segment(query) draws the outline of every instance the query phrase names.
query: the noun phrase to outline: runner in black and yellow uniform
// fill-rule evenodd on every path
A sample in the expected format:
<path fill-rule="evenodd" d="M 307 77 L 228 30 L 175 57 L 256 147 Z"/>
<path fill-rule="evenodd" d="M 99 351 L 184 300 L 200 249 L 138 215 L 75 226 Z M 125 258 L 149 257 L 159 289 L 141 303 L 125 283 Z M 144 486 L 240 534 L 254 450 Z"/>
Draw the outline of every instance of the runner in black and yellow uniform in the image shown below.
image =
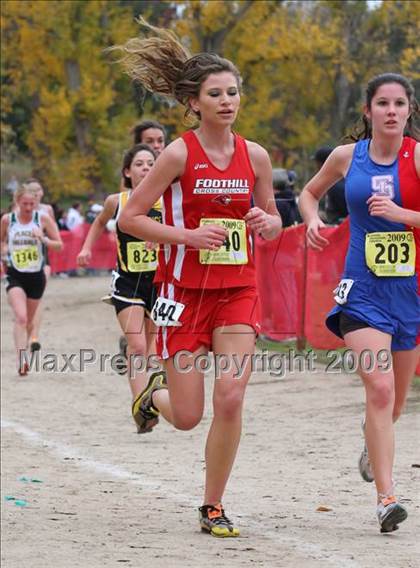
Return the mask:
<path fill-rule="evenodd" d="M 144 144 L 153 149 L 156 159 L 166 146 L 166 138 L 167 136 L 165 126 L 154 120 L 145 120 L 137 124 L 133 129 L 133 144 Z M 121 357 L 125 359 L 127 358 L 127 341 L 125 335 L 122 335 L 119 340 L 119 349 Z M 124 191 L 125 187 L 124 178 L 121 182 L 122 186 L 120 191 Z M 122 363 L 122 365 L 125 369 L 126 364 Z"/>
<path fill-rule="evenodd" d="M 118 220 L 120 214 L 131 194 L 131 190 L 118 194 L 118 203 L 115 217 L 116 221 L 117 249 L 117 270 L 113 272 L 113 278 L 111 286 L 111 300 L 118 314 L 129 305 L 138 305 L 143 306 L 147 316 L 149 316 L 156 298 L 155 288 L 153 283 L 157 262 L 158 246 L 149 244 L 123 232 L 119 229 Z M 159 201 L 149 213 L 149 217 L 161 222 L 161 206 Z"/>
<path fill-rule="evenodd" d="M 81 251 L 78 256 L 78 264 L 84 267 L 88 266 L 92 255 L 92 246 L 105 229 L 108 222 L 114 218 L 117 222 L 117 266 L 113 274 L 110 295 L 104 299 L 114 305 L 118 320 L 127 340 L 128 374 L 133 400 L 143 391 L 147 383 L 146 366 L 141 364 L 141 357 L 145 358 L 155 353 L 155 327 L 149 317 L 155 298 L 155 291 L 153 280 L 157 264 L 158 246 L 144 241 L 120 231 L 118 227 L 118 217 L 130 197 L 131 187 L 135 187 L 148 173 L 155 161 L 155 153 L 145 144 L 136 144 L 124 156 L 122 171 L 127 191 L 110 195 L 105 201 L 103 209 L 92 224 Z M 160 202 L 149 211 L 149 216 L 161 222 Z M 139 433 L 149 431 L 156 422 L 138 428 Z M 134 365 L 134 357 L 139 357 Z M 133 417 L 137 424 L 135 413 Z"/>

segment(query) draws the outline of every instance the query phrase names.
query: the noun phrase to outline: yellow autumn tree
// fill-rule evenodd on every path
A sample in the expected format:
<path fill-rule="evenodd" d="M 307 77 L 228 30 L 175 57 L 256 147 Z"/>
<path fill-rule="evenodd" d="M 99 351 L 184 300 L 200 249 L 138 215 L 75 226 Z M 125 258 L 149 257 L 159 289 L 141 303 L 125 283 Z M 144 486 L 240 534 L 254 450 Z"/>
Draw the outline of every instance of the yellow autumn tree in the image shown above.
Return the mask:
<path fill-rule="evenodd" d="M 213 50 L 235 62 L 244 77 L 244 92 L 237 128 L 244 135 L 261 143 L 269 150 L 275 162 L 285 166 L 299 168 L 302 179 L 306 179 L 312 167 L 310 157 L 317 146 L 328 143 L 337 145 L 360 114 L 364 84 L 375 74 L 391 70 L 406 73 L 414 80 L 418 74 L 418 47 L 420 3 L 415 1 L 385 1 L 373 7 L 363 0 L 324 0 L 308 2 L 257 1 L 192 1 L 183 3 L 182 18 L 174 24 L 176 30 L 193 52 Z M 164 114 L 167 121 L 176 121 L 175 130 L 181 131 L 181 111 L 175 117 L 172 109 Z"/>
<path fill-rule="evenodd" d="M 419 40 L 420 34 L 420 2 L 413 0 L 384 0 L 372 16 L 367 35 L 372 52 L 375 52 L 374 61 L 381 70 L 399 71 L 408 76 L 412 81 L 420 81 L 420 44 Z M 380 49 L 380 57 L 378 57 L 378 45 Z"/>
<path fill-rule="evenodd" d="M 327 78 L 324 62 L 334 56 L 334 42 L 323 30 L 321 25 L 309 17 L 304 6 L 292 6 L 287 2 L 262 0 L 258 2 L 187 2 L 181 21 L 177 23 L 176 29 L 185 42 L 189 42 L 193 51 L 213 50 L 235 62 L 244 77 L 244 92 L 237 128 L 244 135 L 265 145 L 276 161 L 292 166 L 318 142 L 320 130 L 327 130 L 326 110 L 332 98 L 332 83 Z M 318 89 L 320 84 L 324 85 L 323 90 Z"/>
<path fill-rule="evenodd" d="M 271 154 L 274 164 L 298 169 L 302 181 L 306 180 L 312 169 L 310 157 L 317 146 L 337 143 L 360 114 L 364 85 L 372 75 L 387 71 L 404 72 L 412 79 L 419 80 L 420 2 L 413 0 L 386 0 L 374 6 L 363 0 L 323 0 L 286 2 L 281 0 L 197 0 L 177 2 L 90 0 L 4 0 L 2 4 L 2 138 L 6 146 L 15 140 L 18 152 L 27 152 L 32 157 L 36 173 L 53 195 L 90 193 L 95 190 L 113 190 L 117 181 L 122 152 L 130 143 L 129 131 L 140 114 L 158 119 L 168 126 L 172 137 L 184 131 L 183 109 L 174 103 L 144 92 L 139 85 L 132 83 L 102 50 L 143 32 L 133 19 L 139 12 L 155 24 L 173 28 L 191 52 L 214 51 L 232 60 L 242 73 L 244 84 L 241 110 L 236 127 L 243 135 L 264 145 Z"/>
<path fill-rule="evenodd" d="M 114 2 L 102 0 L 80 1 L 59 0 L 15 1 L 5 0 L 2 12 L 3 57 L 6 62 L 3 69 L 4 99 L 10 108 L 12 98 L 25 100 L 31 111 L 31 121 L 26 133 L 25 140 L 34 163 L 34 170 L 44 183 L 52 196 L 87 193 L 111 189 L 112 181 L 116 179 L 115 170 L 121 162 L 122 149 L 127 147 L 127 135 L 133 119 L 131 110 L 126 110 L 120 99 L 122 88 L 120 70 L 109 64 L 102 51 L 106 46 L 122 41 L 136 32 L 131 13 Z M 125 88 L 126 98 L 130 98 L 130 89 Z"/>

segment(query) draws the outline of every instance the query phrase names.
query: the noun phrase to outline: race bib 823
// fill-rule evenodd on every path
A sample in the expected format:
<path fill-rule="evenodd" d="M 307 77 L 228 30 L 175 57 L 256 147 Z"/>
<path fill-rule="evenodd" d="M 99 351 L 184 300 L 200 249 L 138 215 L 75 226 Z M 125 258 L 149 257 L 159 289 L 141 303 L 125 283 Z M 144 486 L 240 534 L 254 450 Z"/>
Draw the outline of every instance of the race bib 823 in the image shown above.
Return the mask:
<path fill-rule="evenodd" d="M 157 256 L 159 248 L 157 244 L 155 248 L 150 250 L 146 248 L 146 242 L 127 242 L 127 265 L 129 272 L 142 272 L 155 271 L 157 267 Z"/>

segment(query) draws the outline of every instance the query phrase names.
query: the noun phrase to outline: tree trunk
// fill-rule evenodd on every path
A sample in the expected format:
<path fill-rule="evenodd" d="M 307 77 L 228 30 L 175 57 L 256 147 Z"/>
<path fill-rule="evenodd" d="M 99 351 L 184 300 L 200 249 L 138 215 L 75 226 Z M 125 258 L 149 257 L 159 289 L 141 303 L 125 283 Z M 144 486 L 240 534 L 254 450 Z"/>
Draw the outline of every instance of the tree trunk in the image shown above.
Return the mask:
<path fill-rule="evenodd" d="M 348 110 L 351 92 L 351 87 L 347 78 L 341 70 L 339 65 L 334 84 L 334 105 L 332 113 L 333 119 L 331 126 L 331 132 L 334 139 L 338 141 L 343 135 L 344 128 L 347 123 L 347 112 Z"/>
<path fill-rule="evenodd" d="M 83 110 L 79 101 L 75 106 L 73 111 L 74 123 L 77 144 L 80 154 L 84 156 L 95 153 L 91 143 L 91 130 L 89 122 L 83 115 Z M 69 59 L 64 62 L 69 92 L 70 91 L 77 91 L 81 88 L 82 81 L 79 62 L 73 59 Z M 91 182 L 95 192 L 100 192 L 102 188 L 101 185 L 100 178 L 93 174 L 89 174 L 89 181 Z"/>

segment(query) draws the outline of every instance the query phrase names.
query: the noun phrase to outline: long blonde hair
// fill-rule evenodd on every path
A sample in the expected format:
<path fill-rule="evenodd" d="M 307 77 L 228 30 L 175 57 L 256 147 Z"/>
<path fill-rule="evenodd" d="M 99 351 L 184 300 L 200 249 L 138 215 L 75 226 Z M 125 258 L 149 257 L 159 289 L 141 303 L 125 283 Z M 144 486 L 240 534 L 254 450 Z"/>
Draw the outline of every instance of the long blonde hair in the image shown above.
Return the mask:
<path fill-rule="evenodd" d="M 22 196 L 27 194 L 33 196 L 36 200 L 38 190 L 33 189 L 28 186 L 30 185 L 26 183 L 22 183 L 18 188 L 14 194 L 14 202 L 17 203 L 17 202 Z"/>

